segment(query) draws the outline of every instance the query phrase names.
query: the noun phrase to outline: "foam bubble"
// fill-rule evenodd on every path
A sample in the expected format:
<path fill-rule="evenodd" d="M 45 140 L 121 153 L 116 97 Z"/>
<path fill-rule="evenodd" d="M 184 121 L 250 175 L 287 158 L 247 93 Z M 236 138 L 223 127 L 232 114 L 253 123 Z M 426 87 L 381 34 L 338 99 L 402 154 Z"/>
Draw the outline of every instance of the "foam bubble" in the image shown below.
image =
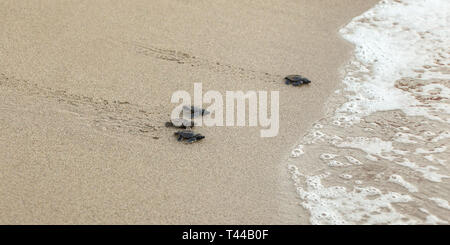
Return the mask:
<path fill-rule="evenodd" d="M 419 208 L 420 211 L 426 214 L 427 214 L 425 222 L 425 224 L 435 225 L 442 224 L 448 224 L 448 222 L 439 218 L 436 216 L 432 214 L 427 210 L 423 208 Z"/>
<path fill-rule="evenodd" d="M 433 171 L 439 170 L 439 169 L 433 166 L 429 166 L 421 167 L 416 164 L 417 163 L 411 162 L 407 158 L 403 158 L 401 162 L 395 162 L 398 164 L 409 168 L 417 172 L 422 173 L 423 177 L 433 182 L 442 182 L 443 177 L 444 178 L 450 178 L 450 176 L 444 175 L 435 172 Z"/>
<path fill-rule="evenodd" d="M 434 197 L 430 198 L 429 199 L 436 203 L 436 205 L 440 207 L 445 209 L 450 210 L 450 206 L 448 201 L 440 198 Z"/>
<path fill-rule="evenodd" d="M 350 164 L 341 162 L 336 160 L 333 160 L 328 162 L 328 166 L 333 167 L 341 167 L 350 166 Z"/>
<path fill-rule="evenodd" d="M 305 147 L 302 145 L 298 145 L 296 149 L 294 149 L 291 153 L 291 157 L 298 157 L 304 154 L 303 148 Z"/>
<path fill-rule="evenodd" d="M 352 190 L 348 190 L 344 187 L 340 186 L 331 186 L 327 187 L 322 184 L 321 180 L 329 176 L 329 174 L 312 176 L 304 176 L 306 187 L 302 187 L 297 168 L 293 167 L 291 171 L 296 178 L 297 192 L 303 200 L 302 205 L 305 209 L 309 210 L 311 214 L 310 220 L 312 224 L 380 224 L 384 223 L 395 224 L 415 224 L 420 221 L 404 215 L 396 211 L 392 205 L 395 203 L 404 203 L 412 200 L 410 196 L 392 192 L 384 193 L 380 190 L 374 187 L 356 187 Z"/>
<path fill-rule="evenodd" d="M 431 150 L 427 150 L 422 148 L 417 148 L 415 152 L 417 154 L 427 154 L 440 153 L 446 151 L 447 147 L 445 146 L 440 146 L 442 147 L 437 147 Z"/>
<path fill-rule="evenodd" d="M 338 176 L 344 179 L 348 180 L 352 179 L 353 176 L 349 174 L 342 174 Z"/>
<path fill-rule="evenodd" d="M 392 142 L 388 141 L 384 141 L 378 138 L 354 137 L 347 137 L 345 141 L 337 144 L 338 147 L 347 147 L 352 148 L 359 149 L 365 152 L 369 155 L 374 155 L 387 159 L 394 159 L 388 155 L 384 154 L 387 153 L 392 152 L 393 149 Z"/>
<path fill-rule="evenodd" d="M 450 138 L 450 132 L 446 131 L 442 133 L 437 136 L 430 141 L 432 142 L 437 142 L 444 139 Z"/>
<path fill-rule="evenodd" d="M 361 162 L 357 159 L 351 156 L 345 156 L 345 157 L 349 163 L 350 162 L 351 164 L 358 165 L 362 165 L 362 162 Z"/>
<path fill-rule="evenodd" d="M 405 133 L 400 133 L 400 132 L 396 134 L 394 140 L 397 142 L 408 144 L 414 144 L 418 142 L 414 140 L 411 139 L 414 138 L 423 139 L 419 136 L 416 136 L 411 134 Z"/>
<path fill-rule="evenodd" d="M 333 159 L 339 155 L 328 153 L 324 153 L 320 155 L 320 158 L 323 160 L 328 160 Z"/>
<path fill-rule="evenodd" d="M 390 176 L 389 179 L 390 182 L 395 183 L 405 188 L 410 192 L 416 192 L 418 191 L 417 187 L 410 183 L 404 180 L 402 176 L 395 174 L 394 174 Z"/>

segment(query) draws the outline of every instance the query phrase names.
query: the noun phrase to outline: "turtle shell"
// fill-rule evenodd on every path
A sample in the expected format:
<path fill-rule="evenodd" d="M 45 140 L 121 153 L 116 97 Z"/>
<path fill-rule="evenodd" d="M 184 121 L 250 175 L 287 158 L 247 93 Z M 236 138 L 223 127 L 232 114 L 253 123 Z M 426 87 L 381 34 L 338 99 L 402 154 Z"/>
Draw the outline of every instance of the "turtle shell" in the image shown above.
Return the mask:
<path fill-rule="evenodd" d="M 289 75 L 285 77 L 285 79 L 290 81 L 291 82 L 303 82 L 304 78 L 302 76 L 298 75 Z"/>
<path fill-rule="evenodd" d="M 194 132 L 190 131 L 179 131 L 174 133 L 176 134 L 174 135 L 180 136 L 184 138 L 190 138 L 194 137 L 195 133 L 194 135 Z"/>

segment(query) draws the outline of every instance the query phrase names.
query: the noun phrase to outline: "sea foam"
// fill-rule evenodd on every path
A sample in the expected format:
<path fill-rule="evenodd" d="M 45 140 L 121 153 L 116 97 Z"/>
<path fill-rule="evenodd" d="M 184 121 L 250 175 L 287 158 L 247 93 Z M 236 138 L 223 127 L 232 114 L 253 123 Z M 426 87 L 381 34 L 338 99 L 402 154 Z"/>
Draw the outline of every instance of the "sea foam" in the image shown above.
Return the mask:
<path fill-rule="evenodd" d="M 341 35 L 355 46 L 354 56 L 344 70 L 343 86 L 332 95 L 329 104 L 332 112 L 317 122 L 301 140 L 300 144 L 293 152 L 288 165 L 303 207 L 310 213 L 311 224 L 433 224 L 448 223 L 450 219 L 448 213 L 442 212 L 443 207 L 447 208 L 450 197 L 450 171 L 445 160 L 450 158 L 448 150 L 450 122 L 450 0 L 384 0 L 355 19 L 339 31 Z"/>
<path fill-rule="evenodd" d="M 422 87 L 418 93 L 413 93 L 400 89 L 396 89 L 396 81 L 406 77 L 425 79 L 449 79 L 450 44 L 450 1 L 442 0 L 405 0 L 401 1 L 382 1 L 373 8 L 362 15 L 353 19 L 347 26 L 340 30 L 341 35 L 356 46 L 354 63 L 361 67 L 357 70 L 351 72 L 344 80 L 347 91 L 355 93 L 348 97 L 348 101 L 338 109 L 338 112 L 351 112 L 349 119 L 356 120 L 377 111 L 392 110 L 399 109 L 411 116 L 424 116 L 430 119 L 450 122 L 448 116 L 450 107 L 441 100 L 447 100 L 450 96 L 449 89 L 441 84 L 432 84 Z M 430 88 L 437 88 L 437 93 L 443 99 L 425 103 L 432 106 L 423 107 L 424 102 L 419 99 L 416 95 L 430 95 Z M 352 74 L 371 70 L 370 75 L 362 79 Z M 435 113 L 441 109 L 445 114 L 444 118 Z M 408 87 L 409 91 L 421 87 L 420 83 L 412 88 Z"/>

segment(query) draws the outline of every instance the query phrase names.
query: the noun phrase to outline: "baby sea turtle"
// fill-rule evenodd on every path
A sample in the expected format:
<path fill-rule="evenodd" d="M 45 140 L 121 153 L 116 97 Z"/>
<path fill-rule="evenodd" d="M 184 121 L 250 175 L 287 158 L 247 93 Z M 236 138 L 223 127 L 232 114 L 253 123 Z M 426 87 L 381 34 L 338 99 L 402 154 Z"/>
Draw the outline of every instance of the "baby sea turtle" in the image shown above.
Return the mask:
<path fill-rule="evenodd" d="M 196 134 L 192 131 L 188 130 L 183 130 L 185 131 L 179 131 L 175 132 L 175 136 L 179 137 L 178 138 L 178 141 L 186 140 L 187 143 L 192 143 L 201 140 L 205 138 L 206 137 L 200 134 Z"/>
<path fill-rule="evenodd" d="M 290 75 L 285 77 L 285 82 L 287 85 L 292 84 L 294 86 L 298 86 L 302 84 L 308 84 L 312 82 L 310 80 L 306 78 L 301 76 L 302 75 Z"/>
<path fill-rule="evenodd" d="M 188 120 L 180 118 L 175 118 L 170 121 L 165 123 L 165 126 L 168 127 L 182 128 L 183 129 L 189 128 L 193 128 L 195 125 L 194 121 L 190 120 Z"/>
<path fill-rule="evenodd" d="M 185 111 L 191 114 L 191 118 L 195 118 L 199 116 L 209 115 L 207 114 L 211 113 L 205 109 L 199 108 L 194 106 L 188 107 L 190 106 L 183 106 L 183 111 Z"/>

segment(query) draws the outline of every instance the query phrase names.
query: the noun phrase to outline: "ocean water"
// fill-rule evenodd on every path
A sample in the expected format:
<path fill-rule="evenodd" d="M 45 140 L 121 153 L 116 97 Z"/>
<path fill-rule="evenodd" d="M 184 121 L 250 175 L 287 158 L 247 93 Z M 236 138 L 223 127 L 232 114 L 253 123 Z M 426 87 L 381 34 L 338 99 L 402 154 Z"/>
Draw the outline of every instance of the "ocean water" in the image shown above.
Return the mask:
<path fill-rule="evenodd" d="M 343 69 L 343 85 L 329 98 L 327 115 L 315 123 L 294 149 L 288 161 L 288 166 L 299 197 L 299 204 L 309 212 L 311 224 L 447 224 L 450 220 L 450 58 L 450 0 L 384 0 L 352 21 L 340 30 L 342 37 L 355 45 L 354 56 Z"/>

